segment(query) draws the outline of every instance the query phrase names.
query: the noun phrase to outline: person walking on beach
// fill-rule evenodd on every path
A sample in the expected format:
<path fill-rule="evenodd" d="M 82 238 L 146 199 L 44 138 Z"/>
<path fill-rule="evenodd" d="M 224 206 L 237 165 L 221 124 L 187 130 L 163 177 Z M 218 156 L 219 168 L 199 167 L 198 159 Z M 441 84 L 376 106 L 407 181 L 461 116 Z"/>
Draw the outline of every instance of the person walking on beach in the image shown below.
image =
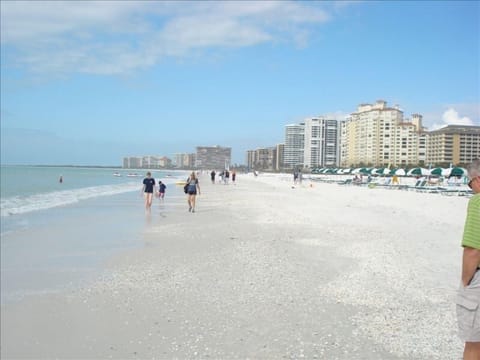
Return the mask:
<path fill-rule="evenodd" d="M 145 206 L 146 210 L 150 210 L 151 208 L 154 190 L 155 188 L 155 179 L 151 177 L 151 172 L 147 172 L 146 177 L 143 181 L 143 187 L 142 191 L 144 195 L 145 201 Z"/>
<path fill-rule="evenodd" d="M 200 188 L 198 179 L 195 174 L 195 172 L 192 172 L 190 176 L 187 180 L 188 187 L 187 188 L 188 199 L 187 200 L 189 207 L 189 212 L 195 212 L 196 194 L 200 195 Z"/>
<path fill-rule="evenodd" d="M 476 159 L 467 168 L 469 181 L 468 186 L 473 190 L 474 195 L 468 202 L 467 212 L 463 235 L 462 243 L 463 251 L 461 284 L 457 294 L 456 308 L 459 330 L 459 336 L 465 343 L 463 356 L 464 360 L 480 360 L 480 160 Z"/>
<path fill-rule="evenodd" d="M 230 175 L 229 170 L 225 170 L 224 175 L 224 182 L 226 186 L 229 182 L 229 177 Z"/>
<path fill-rule="evenodd" d="M 215 177 L 216 173 L 215 170 L 212 170 L 210 176 L 211 174 L 211 180 L 212 184 L 215 184 Z"/>
<path fill-rule="evenodd" d="M 158 184 L 159 186 L 159 198 L 163 200 L 165 195 L 166 185 L 161 181 L 160 180 Z"/>
<path fill-rule="evenodd" d="M 235 186 L 236 174 L 235 169 L 233 172 L 232 170 L 232 182 Z"/>

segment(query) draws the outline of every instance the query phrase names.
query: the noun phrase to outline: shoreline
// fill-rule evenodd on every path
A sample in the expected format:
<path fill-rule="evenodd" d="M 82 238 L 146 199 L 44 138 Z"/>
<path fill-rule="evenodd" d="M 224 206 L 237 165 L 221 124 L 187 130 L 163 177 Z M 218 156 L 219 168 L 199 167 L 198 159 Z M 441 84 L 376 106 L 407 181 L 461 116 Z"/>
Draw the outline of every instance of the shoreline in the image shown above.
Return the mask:
<path fill-rule="evenodd" d="M 9 222 L 15 224 L 15 231 L 3 231 L 1 244 L 2 282 L 1 303 L 17 301 L 30 294 L 55 293 L 93 281 L 105 269 L 105 262 L 115 254 L 141 247 L 142 232 L 149 224 L 144 212 L 144 199 L 140 195 L 140 184 L 139 190 L 103 197 L 88 199 L 77 203 L 51 208 L 47 210 L 12 216 Z M 169 185 L 172 201 L 175 196 L 175 184 Z M 168 206 L 161 206 L 161 212 L 174 211 Z M 154 205 L 160 209 L 157 197 Z"/>
<path fill-rule="evenodd" d="M 162 216 L 154 207 L 150 223 L 143 229 L 141 246 L 111 257 L 103 275 L 86 287 L 54 295 L 30 297 L 21 303 L 2 306 L 2 357 L 83 358 L 251 358 L 406 359 L 442 359 L 459 357 L 463 346 L 457 337 L 453 298 L 458 283 L 461 252 L 460 241 L 467 199 L 409 192 L 389 192 L 363 187 L 342 187 L 335 184 L 307 183 L 292 189 L 292 182 L 273 176 L 238 175 L 237 185 L 211 185 L 205 175 L 200 177 L 202 193 L 197 200 L 197 213 L 189 214 L 183 193 L 171 204 L 172 210 Z"/>

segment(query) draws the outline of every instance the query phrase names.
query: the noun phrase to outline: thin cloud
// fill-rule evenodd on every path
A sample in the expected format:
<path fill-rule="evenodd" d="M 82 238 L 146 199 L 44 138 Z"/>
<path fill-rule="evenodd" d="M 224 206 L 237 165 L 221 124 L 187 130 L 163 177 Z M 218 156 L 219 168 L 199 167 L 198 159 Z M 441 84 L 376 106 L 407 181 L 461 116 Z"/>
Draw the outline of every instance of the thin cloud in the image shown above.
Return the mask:
<path fill-rule="evenodd" d="M 283 42 L 306 47 L 313 26 L 331 20 L 322 2 L 304 3 L 284 1 L 234 2 L 193 2 L 139 1 L 135 2 L 113 1 L 52 1 L 40 2 L 14 1 L 1 3 L 1 43 L 4 62 L 8 65 L 18 64 L 33 72 L 48 73 L 67 73 L 74 72 L 104 74 L 119 74 L 152 66 L 166 57 L 186 57 L 193 51 L 205 49 L 239 48 L 265 43 Z"/>

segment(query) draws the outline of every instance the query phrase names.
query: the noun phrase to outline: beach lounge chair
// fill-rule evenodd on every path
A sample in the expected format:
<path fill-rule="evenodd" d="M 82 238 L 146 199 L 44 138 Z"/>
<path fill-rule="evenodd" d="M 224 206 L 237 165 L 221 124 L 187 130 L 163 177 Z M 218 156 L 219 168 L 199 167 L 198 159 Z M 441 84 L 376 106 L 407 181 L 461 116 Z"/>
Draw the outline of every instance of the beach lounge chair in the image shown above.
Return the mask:
<path fill-rule="evenodd" d="M 412 190 L 421 191 L 426 189 L 427 187 L 427 180 L 417 180 L 415 184 L 412 186 L 408 186 L 407 188 L 408 190 Z"/>
<path fill-rule="evenodd" d="M 342 185 L 351 185 L 352 183 L 352 179 L 345 179 L 345 180 L 337 182 L 337 184 Z"/>
<path fill-rule="evenodd" d="M 457 186 L 453 186 L 451 187 L 438 187 L 438 192 L 443 195 L 454 196 L 469 196 L 473 195 L 473 191 L 471 189 L 464 187 Z"/>
<path fill-rule="evenodd" d="M 414 189 L 419 192 L 423 192 L 436 193 L 440 192 L 441 188 L 437 186 L 433 185 L 430 185 L 427 180 L 422 180 L 418 186 L 415 186 Z"/>

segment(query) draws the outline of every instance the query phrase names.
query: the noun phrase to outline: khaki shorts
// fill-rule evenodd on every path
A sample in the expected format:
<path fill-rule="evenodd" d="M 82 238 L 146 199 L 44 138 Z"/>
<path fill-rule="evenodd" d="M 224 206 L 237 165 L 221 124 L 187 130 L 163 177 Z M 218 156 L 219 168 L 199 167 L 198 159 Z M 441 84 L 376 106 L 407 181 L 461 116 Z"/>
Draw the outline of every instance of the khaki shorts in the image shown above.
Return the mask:
<path fill-rule="evenodd" d="M 459 330 L 459 337 L 465 342 L 480 342 L 480 275 L 480 271 L 478 269 L 469 285 L 465 287 L 461 284 L 457 294 L 456 303 L 456 308 Z"/>

